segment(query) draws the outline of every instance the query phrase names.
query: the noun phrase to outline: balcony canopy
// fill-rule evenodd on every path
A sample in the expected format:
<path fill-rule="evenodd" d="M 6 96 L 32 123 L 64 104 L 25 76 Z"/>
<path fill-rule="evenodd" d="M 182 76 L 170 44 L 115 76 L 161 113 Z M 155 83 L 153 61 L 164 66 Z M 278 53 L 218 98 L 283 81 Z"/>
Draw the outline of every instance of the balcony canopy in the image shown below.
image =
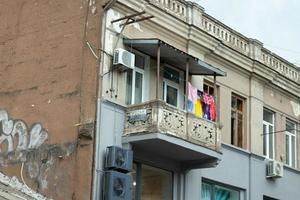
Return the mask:
<path fill-rule="evenodd" d="M 135 49 L 148 55 L 155 58 L 157 57 L 157 51 L 160 44 L 160 59 L 162 63 L 167 63 L 185 71 L 186 67 L 187 59 L 190 63 L 189 68 L 189 74 L 194 75 L 200 75 L 221 76 L 225 76 L 226 74 L 225 72 L 205 62 L 174 47 L 159 39 L 124 39 L 123 41 L 125 45 L 129 46 L 131 48 Z"/>

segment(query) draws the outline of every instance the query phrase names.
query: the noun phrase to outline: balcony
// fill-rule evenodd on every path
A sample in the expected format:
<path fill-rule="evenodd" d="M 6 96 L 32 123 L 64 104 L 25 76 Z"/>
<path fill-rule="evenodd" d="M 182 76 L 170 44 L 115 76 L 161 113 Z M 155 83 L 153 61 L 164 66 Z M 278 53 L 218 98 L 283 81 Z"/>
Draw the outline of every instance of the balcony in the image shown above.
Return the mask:
<path fill-rule="evenodd" d="M 127 109 L 124 136 L 133 135 L 139 134 L 140 135 L 152 133 L 159 133 L 163 134 L 188 141 L 192 143 L 206 147 L 212 150 L 218 151 L 220 150 L 219 133 L 216 123 L 197 117 L 193 114 L 187 112 L 183 110 L 180 110 L 175 107 L 169 105 L 165 102 L 160 100 L 155 100 L 147 102 L 141 104 L 129 106 Z"/>
<path fill-rule="evenodd" d="M 224 76 L 225 72 L 210 65 L 158 39 L 125 39 L 124 44 L 156 60 L 156 65 L 150 66 L 150 71 L 152 68 L 152 76 L 149 80 L 155 81 L 156 87 L 151 88 L 153 96 L 144 102 L 134 102 L 132 97 L 133 105 L 129 105 L 125 113 L 125 126 L 123 134 L 123 144 L 128 145 L 134 150 L 134 160 L 141 162 L 155 165 L 169 162 L 173 169 L 179 171 L 197 168 L 215 167 L 220 159 L 220 130 L 215 122 L 199 117 L 188 111 L 190 87 L 189 79 L 194 75 L 199 75 L 214 76 L 214 91 L 216 91 L 216 76 Z M 162 168 L 168 168 L 171 166 L 159 166 Z M 184 72 L 180 77 L 180 71 Z M 162 67 L 160 63 L 164 63 Z"/>

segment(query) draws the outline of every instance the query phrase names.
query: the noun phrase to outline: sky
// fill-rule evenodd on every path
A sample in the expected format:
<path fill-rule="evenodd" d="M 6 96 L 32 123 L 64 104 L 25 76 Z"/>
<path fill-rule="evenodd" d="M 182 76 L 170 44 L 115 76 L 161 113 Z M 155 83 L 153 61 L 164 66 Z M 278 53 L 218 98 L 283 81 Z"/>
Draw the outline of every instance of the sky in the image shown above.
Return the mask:
<path fill-rule="evenodd" d="M 266 48 L 270 50 L 289 61 L 300 66 L 300 11 L 299 13 L 300 5 L 300 0 L 192 0 L 205 8 L 205 12 L 242 34 L 249 38 L 255 38 L 262 42 Z"/>

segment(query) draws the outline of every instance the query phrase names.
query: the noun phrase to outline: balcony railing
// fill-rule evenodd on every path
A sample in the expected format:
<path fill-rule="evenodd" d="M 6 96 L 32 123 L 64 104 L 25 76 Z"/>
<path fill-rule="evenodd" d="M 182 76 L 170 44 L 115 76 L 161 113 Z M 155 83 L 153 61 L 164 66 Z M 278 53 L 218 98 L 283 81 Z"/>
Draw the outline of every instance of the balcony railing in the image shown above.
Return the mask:
<path fill-rule="evenodd" d="M 219 130 L 216 123 L 209 121 L 205 119 L 199 118 L 192 114 L 169 105 L 163 101 L 159 100 L 155 100 L 147 102 L 141 104 L 129 106 L 127 109 L 124 136 L 145 134 L 150 133 L 160 133 L 170 135 L 190 142 L 196 144 L 209 148 L 213 150 L 219 151 L 220 147 Z"/>

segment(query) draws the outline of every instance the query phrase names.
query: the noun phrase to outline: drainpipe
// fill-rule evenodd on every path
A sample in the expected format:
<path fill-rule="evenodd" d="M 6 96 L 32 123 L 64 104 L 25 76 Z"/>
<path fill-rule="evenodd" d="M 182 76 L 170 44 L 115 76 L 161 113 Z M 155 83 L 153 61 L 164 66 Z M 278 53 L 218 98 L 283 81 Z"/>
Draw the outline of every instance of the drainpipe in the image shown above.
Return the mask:
<path fill-rule="evenodd" d="M 100 19 L 103 21 L 101 31 L 99 31 L 99 38 L 101 38 L 101 40 L 99 40 L 99 45 L 100 49 L 98 59 L 99 64 L 98 66 L 98 62 L 96 66 L 97 68 L 97 75 L 98 79 L 96 89 L 96 95 L 97 99 L 95 113 L 96 128 L 95 132 L 93 148 L 93 161 L 91 187 L 91 199 L 96 199 L 97 197 L 96 196 L 97 190 L 101 190 L 101 188 L 97 188 L 97 175 L 98 171 L 103 171 L 100 169 L 98 169 L 98 159 L 100 155 L 99 148 L 100 148 L 99 143 L 97 141 L 101 133 L 100 132 L 100 122 L 98 114 L 99 113 L 101 112 L 101 108 L 100 103 L 101 105 L 102 88 L 103 78 L 101 74 L 103 73 L 103 59 L 104 53 L 101 49 L 103 49 L 105 40 L 106 20 L 106 12 L 118 1 L 116 0 L 109 0 L 105 5 L 103 8 L 102 15 L 101 13 Z M 98 22 L 101 24 L 101 21 Z M 101 182 L 100 185 L 102 185 Z"/>

